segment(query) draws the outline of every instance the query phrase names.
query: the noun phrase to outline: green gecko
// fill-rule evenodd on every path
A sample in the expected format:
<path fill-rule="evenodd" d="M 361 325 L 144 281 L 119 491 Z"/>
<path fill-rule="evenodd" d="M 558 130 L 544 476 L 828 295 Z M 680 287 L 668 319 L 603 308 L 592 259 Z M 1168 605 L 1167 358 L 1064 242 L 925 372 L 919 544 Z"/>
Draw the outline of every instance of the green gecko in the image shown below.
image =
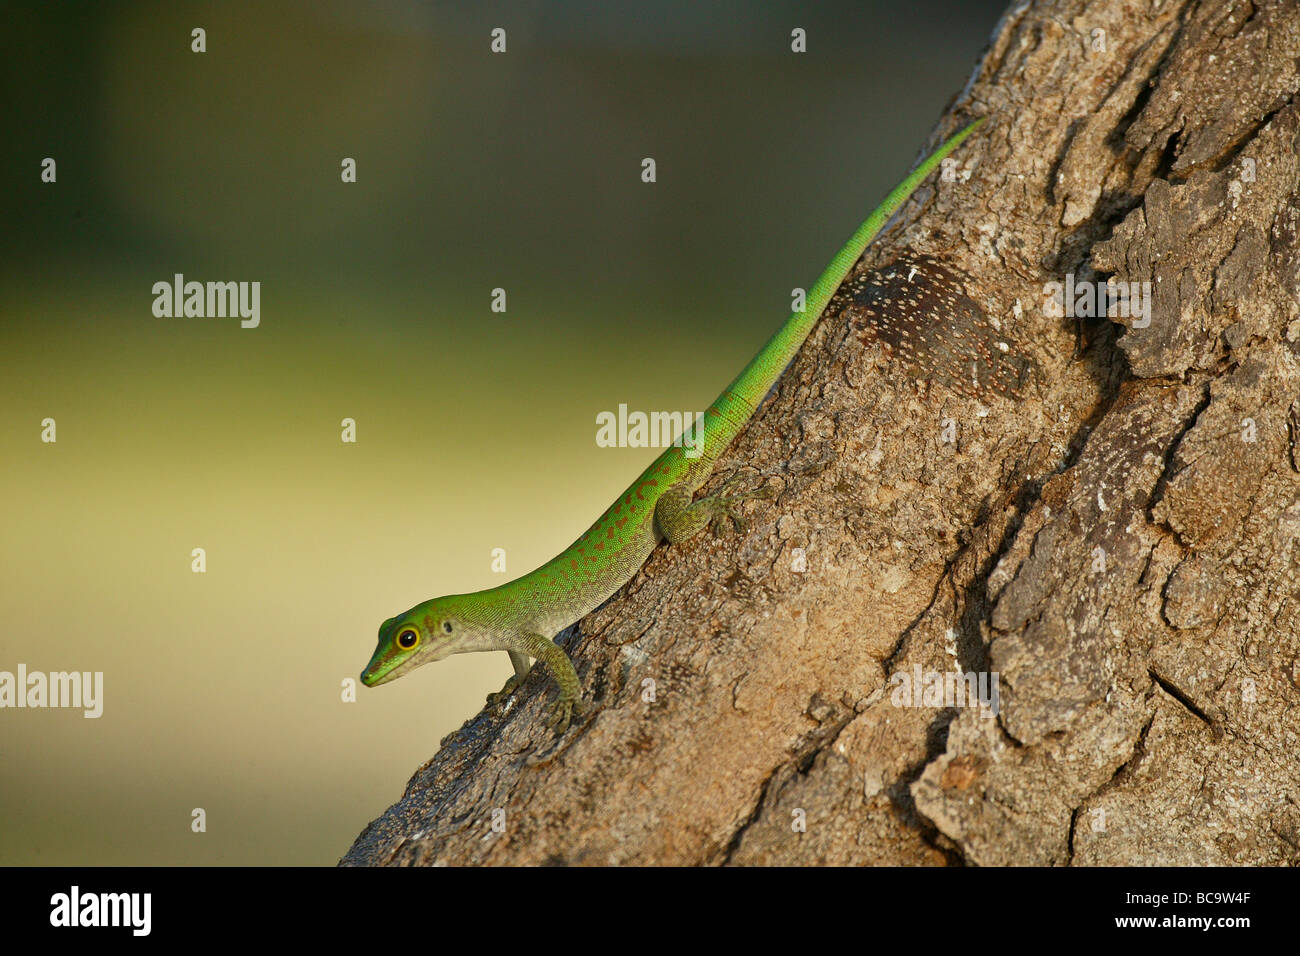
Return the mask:
<path fill-rule="evenodd" d="M 506 650 L 516 673 L 489 703 L 502 699 L 520 685 L 534 659 L 545 662 L 558 686 L 559 696 L 550 713 L 549 725 L 563 735 L 574 713 L 582 713 L 579 678 L 567 654 L 552 640 L 555 635 L 603 603 L 636 573 L 662 539 L 674 544 L 688 540 L 709 524 L 735 518 L 734 507 L 752 494 L 729 495 L 730 481 L 718 494 L 695 501 L 692 497 L 711 475 L 714 464 L 743 428 L 810 333 L 833 296 L 873 238 L 935 167 L 984 121 L 979 118 L 944 143 L 888 194 L 836 255 L 807 294 L 804 311 L 794 313 L 705 412 L 691 450 L 678 443 L 668 447 L 575 543 L 536 570 L 490 590 L 432 598 L 382 623 L 376 648 L 360 679 L 372 687 L 396 679 L 419 666 L 457 653 Z"/>

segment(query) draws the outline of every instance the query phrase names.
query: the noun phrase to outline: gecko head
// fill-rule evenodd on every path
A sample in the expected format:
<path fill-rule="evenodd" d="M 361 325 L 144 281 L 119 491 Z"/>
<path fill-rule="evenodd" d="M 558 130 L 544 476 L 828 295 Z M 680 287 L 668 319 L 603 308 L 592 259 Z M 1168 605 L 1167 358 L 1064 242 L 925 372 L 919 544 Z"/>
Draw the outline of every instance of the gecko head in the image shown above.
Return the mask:
<path fill-rule="evenodd" d="M 428 601 L 380 624 L 377 646 L 369 662 L 361 674 L 361 682 L 367 686 L 375 686 L 394 680 L 422 664 L 437 661 L 465 649 L 478 633 L 478 628 L 467 620 L 460 602 L 457 596 Z"/>

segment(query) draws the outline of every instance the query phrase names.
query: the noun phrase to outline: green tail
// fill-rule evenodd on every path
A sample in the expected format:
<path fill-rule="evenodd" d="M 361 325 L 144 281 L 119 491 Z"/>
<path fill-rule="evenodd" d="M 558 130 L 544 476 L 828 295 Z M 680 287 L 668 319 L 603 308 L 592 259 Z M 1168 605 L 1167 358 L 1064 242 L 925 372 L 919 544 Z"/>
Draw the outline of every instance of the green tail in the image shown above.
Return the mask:
<path fill-rule="evenodd" d="M 717 454 L 729 445 L 800 348 L 836 292 L 874 237 L 933 170 L 976 129 L 983 123 L 985 118 L 979 118 L 945 142 L 888 194 L 839 251 L 808 292 L 804 311 L 791 314 L 784 326 L 773 336 L 716 400 L 706 416 L 706 436 L 705 459 Z"/>

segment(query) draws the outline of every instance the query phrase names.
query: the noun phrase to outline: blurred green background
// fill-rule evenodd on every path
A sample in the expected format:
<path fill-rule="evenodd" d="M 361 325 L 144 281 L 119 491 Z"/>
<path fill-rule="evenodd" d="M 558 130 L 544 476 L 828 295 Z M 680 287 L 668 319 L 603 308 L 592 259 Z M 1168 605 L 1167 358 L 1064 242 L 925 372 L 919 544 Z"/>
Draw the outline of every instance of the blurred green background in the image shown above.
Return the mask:
<path fill-rule="evenodd" d="M 104 716 L 57 710 L 0 710 L 0 864 L 331 864 L 510 670 L 505 654 L 458 656 L 343 703 L 340 689 L 367 661 L 381 620 L 433 595 L 496 586 L 490 551 L 505 548 L 510 577 L 531 569 L 574 539 L 656 452 L 595 446 L 597 411 L 703 408 L 786 316 L 791 288 L 809 285 L 837 247 L 911 163 L 946 103 L 963 86 L 1002 8 L 1001 1 L 588 3 L 263 3 L 5 4 L 0 64 L 6 133 L 0 146 L 0 495 L 0 669 L 104 671 Z M 261 327 L 241 330 L 237 319 L 154 318 L 152 284 L 180 272 L 195 280 L 261 281 Z M 507 29 L 507 54 L 488 51 L 493 27 Z M 807 30 L 808 53 L 790 53 L 792 28 Z M 357 159 L 358 183 L 340 182 L 342 158 Z M 641 183 L 640 161 L 655 157 L 659 182 Z M 489 311 L 492 288 L 507 289 L 508 312 Z M 44 417 L 57 419 L 57 444 L 39 441 Z M 342 418 L 357 420 L 357 444 L 340 442 Z M 57 184 L 39 181 L 44 157 L 57 160 Z M 190 52 L 192 28 L 206 29 L 207 53 Z M 190 832 L 192 808 L 205 808 L 207 833 Z M 191 573 L 194 547 L 207 549 L 207 573 Z"/>

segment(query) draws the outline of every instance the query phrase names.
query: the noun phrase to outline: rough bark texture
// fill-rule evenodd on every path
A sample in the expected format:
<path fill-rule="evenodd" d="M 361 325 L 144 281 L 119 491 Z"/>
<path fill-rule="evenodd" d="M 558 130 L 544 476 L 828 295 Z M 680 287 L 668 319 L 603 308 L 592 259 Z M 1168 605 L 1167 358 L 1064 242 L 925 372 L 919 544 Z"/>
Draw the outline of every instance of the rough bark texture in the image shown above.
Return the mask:
<path fill-rule="evenodd" d="M 597 708 L 556 745 L 541 724 L 552 692 L 542 674 L 531 677 L 506 714 L 483 713 L 447 739 L 396 804 L 360 834 L 345 864 L 1192 864 L 1297 864 L 1300 856 L 1300 197 L 1300 13 L 1294 0 L 1060 0 L 1016 5 L 998 26 L 984 61 L 934 138 L 975 114 L 991 119 L 961 152 L 955 179 L 927 184 L 870 252 L 711 484 L 748 465 L 768 473 L 777 498 L 749 504 L 746 533 L 658 550 L 623 592 L 562 637 Z M 1044 284 L 1076 279 L 1151 283 L 1151 324 L 1124 318 L 1084 320 L 1078 356 L 1075 320 L 1051 315 Z M 1001 709 L 897 706 L 891 676 L 926 671 L 998 672 Z"/>

